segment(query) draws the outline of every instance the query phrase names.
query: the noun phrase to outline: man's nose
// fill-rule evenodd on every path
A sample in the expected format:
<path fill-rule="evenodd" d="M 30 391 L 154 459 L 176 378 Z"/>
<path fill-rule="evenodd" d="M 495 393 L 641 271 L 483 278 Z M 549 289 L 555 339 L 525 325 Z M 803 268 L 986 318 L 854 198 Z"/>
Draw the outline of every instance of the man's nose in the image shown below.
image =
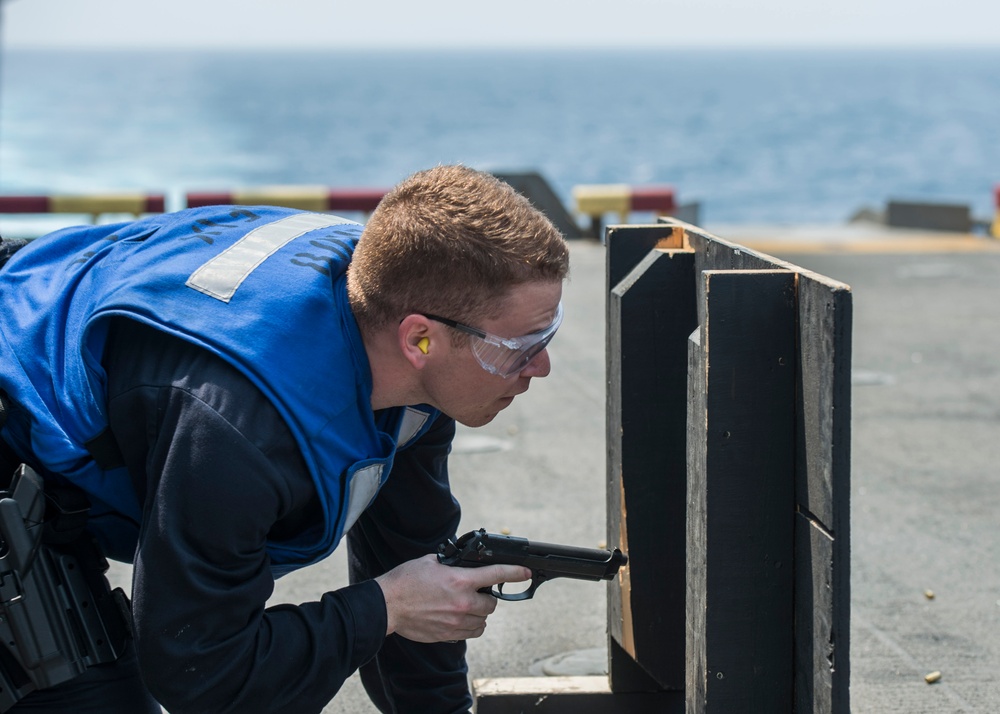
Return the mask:
<path fill-rule="evenodd" d="M 547 348 L 545 348 L 531 359 L 521 372 L 521 376 L 530 377 L 545 377 L 551 372 L 551 363 Z"/>

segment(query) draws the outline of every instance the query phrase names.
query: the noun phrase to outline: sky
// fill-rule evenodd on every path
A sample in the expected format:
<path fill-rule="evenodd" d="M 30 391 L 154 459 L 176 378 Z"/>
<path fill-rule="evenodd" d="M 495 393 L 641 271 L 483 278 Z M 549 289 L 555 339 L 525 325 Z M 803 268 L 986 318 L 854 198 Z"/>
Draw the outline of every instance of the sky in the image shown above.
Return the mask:
<path fill-rule="evenodd" d="M 557 48 L 735 46 L 745 47 L 818 46 L 1000 46 L 1000 0 L 703 0 L 371 0 L 2 0 L 3 43 L 8 48 L 42 47 L 167 48 L 393 48 L 546 47 Z"/>

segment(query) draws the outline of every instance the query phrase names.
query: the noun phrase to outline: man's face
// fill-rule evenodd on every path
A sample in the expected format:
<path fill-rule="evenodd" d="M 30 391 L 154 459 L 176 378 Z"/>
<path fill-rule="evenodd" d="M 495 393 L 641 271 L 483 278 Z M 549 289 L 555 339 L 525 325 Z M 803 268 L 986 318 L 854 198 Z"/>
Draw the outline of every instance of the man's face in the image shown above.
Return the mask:
<path fill-rule="evenodd" d="M 546 348 L 533 357 L 522 370 L 505 378 L 486 371 L 477 360 L 470 345 L 452 347 L 448 331 L 454 329 L 439 323 L 432 349 L 447 349 L 444 359 L 437 362 L 438 369 L 426 375 L 425 387 L 433 400 L 432 404 L 462 424 L 472 427 L 482 426 L 492 421 L 499 412 L 511 404 L 515 396 L 527 391 L 532 377 L 546 377 L 551 367 Z M 483 320 L 472 327 L 505 338 L 520 337 L 541 331 L 550 326 L 556 315 L 562 292 L 562 281 L 546 281 L 522 284 L 512 289 L 499 316 L 495 319 Z"/>

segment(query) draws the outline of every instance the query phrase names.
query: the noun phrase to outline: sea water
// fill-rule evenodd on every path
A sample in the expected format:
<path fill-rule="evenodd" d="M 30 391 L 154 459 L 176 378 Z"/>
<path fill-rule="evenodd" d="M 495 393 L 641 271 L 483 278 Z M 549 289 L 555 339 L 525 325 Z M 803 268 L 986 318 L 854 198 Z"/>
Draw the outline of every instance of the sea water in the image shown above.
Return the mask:
<path fill-rule="evenodd" d="M 699 201 L 703 223 L 839 223 L 863 207 L 881 208 L 889 198 L 968 204 L 977 217 L 992 217 L 994 185 L 1000 184 L 1000 50 L 671 50 L 232 52 L 186 51 L 6 51 L 0 69 L 0 193 L 81 193 L 124 190 L 182 195 L 188 191 L 282 184 L 313 184 L 344 187 L 388 187 L 415 170 L 454 161 L 490 171 L 539 171 L 568 204 L 574 185 L 599 183 L 673 185 L 681 202 Z"/>

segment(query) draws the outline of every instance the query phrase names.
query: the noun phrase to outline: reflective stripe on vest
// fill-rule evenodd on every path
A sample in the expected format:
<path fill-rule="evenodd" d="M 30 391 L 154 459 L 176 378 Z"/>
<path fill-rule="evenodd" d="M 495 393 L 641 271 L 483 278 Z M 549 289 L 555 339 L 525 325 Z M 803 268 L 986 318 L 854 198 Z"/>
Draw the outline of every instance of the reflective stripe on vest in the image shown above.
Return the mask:
<path fill-rule="evenodd" d="M 187 285 L 209 296 L 228 303 L 240 285 L 252 271 L 277 250 L 303 234 L 317 229 L 353 222 L 337 216 L 309 213 L 303 213 L 290 216 L 255 228 L 225 250 L 200 266 L 187 281 Z"/>

